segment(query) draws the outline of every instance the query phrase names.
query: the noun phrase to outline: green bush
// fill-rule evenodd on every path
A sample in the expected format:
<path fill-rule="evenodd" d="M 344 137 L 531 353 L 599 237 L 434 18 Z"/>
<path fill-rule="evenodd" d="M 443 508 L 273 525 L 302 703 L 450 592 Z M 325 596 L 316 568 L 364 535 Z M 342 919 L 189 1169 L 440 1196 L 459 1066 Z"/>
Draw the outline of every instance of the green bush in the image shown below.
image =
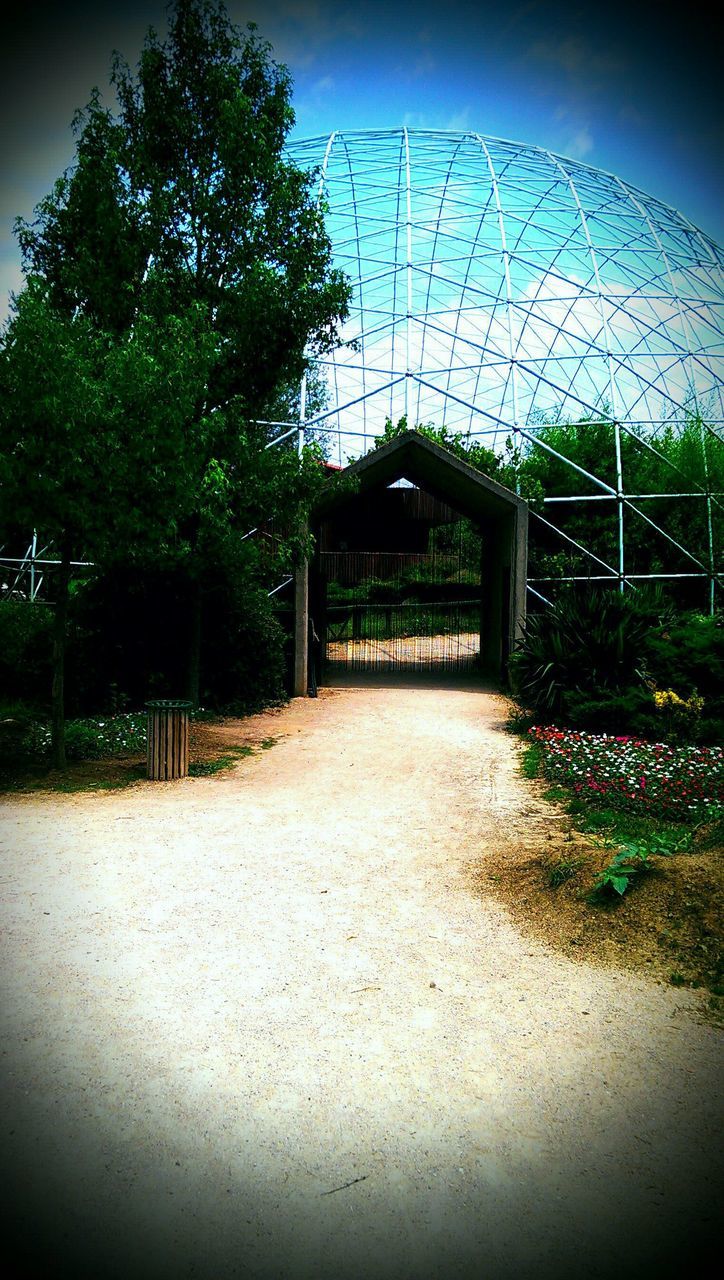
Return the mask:
<path fill-rule="evenodd" d="M 514 690 L 523 705 L 548 722 L 618 734 L 632 734 L 655 739 L 673 735 L 680 741 L 724 742 L 724 630 L 721 617 L 708 618 L 698 614 L 676 615 L 659 590 L 628 595 L 592 589 L 563 597 L 553 609 L 530 616 L 525 636 L 511 659 L 510 667 Z M 679 719 L 675 726 L 655 705 L 653 691 L 672 689 L 685 701 L 698 693 L 705 702 L 700 716 Z"/>
<path fill-rule="evenodd" d="M 248 714 L 285 699 L 285 637 L 284 632 L 264 590 L 243 583 L 236 589 L 211 598 L 204 625 L 203 664 L 203 700 L 205 705 L 223 708 L 238 714 Z"/>
<path fill-rule="evenodd" d="M 685 699 L 695 692 L 704 698 L 703 719 L 724 719 L 724 628 L 722 615 L 712 617 L 686 613 L 647 635 L 645 647 L 646 671 L 660 689 L 673 689 Z"/>
<path fill-rule="evenodd" d="M 0 699 L 22 700 L 35 705 L 43 705 L 49 703 L 51 676 L 53 611 L 49 606 L 21 601 L 2 601 L 0 605 Z"/>
<path fill-rule="evenodd" d="M 630 687 L 621 692 L 604 690 L 597 694 L 582 692 L 576 689 L 568 691 L 564 698 L 565 715 L 571 724 L 603 732 L 622 733 L 630 732 L 634 729 L 643 733 L 645 726 L 660 728 L 655 717 L 651 715 L 652 699 L 650 690 L 643 685 Z"/>
<path fill-rule="evenodd" d="M 172 571 L 124 567 L 88 583 L 74 604 L 74 638 L 69 656 L 68 705 L 71 716 L 141 707 L 148 698 L 183 696 L 186 688 L 186 669 L 190 627 L 186 579 Z M 241 565 L 235 574 L 219 569 L 218 574 L 208 576 L 204 595 L 201 652 L 201 702 L 206 707 L 238 710 L 257 709 L 284 696 L 284 636 L 266 592 L 258 586 L 251 568 Z"/>
<path fill-rule="evenodd" d="M 115 756 L 123 756 L 145 751 L 147 720 L 145 712 L 112 716 L 92 717 L 67 721 L 66 729 L 66 751 L 69 759 L 78 760 L 100 759 Z M 23 755 L 44 763 L 49 759 L 51 750 L 51 736 L 50 725 L 44 722 L 31 724 L 25 733 L 23 745 Z"/>
<path fill-rule="evenodd" d="M 4 770 L 27 757 L 29 752 L 28 739 L 34 725 L 37 713 L 28 703 L 3 701 L 0 705 L 0 770 Z"/>
<path fill-rule="evenodd" d="M 657 594 L 637 601 L 614 592 L 589 590 L 564 596 L 554 609 L 529 616 L 525 637 L 511 658 L 510 668 L 515 690 L 526 704 L 545 714 L 556 716 L 566 715 L 568 695 L 573 691 L 598 699 L 641 686 L 644 676 L 641 666 L 642 649 L 652 623 L 659 624 L 669 611 Z"/>

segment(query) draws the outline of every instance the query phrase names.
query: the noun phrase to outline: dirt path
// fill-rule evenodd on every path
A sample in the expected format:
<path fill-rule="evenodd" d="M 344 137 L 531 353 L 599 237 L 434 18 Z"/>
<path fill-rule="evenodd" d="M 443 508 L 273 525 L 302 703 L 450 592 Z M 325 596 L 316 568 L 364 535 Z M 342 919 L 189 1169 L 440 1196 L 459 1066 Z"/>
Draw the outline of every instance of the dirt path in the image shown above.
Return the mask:
<path fill-rule="evenodd" d="M 542 839 L 554 816 L 517 774 L 514 742 L 501 731 L 504 700 L 478 691 L 431 687 L 345 689 L 254 719 L 251 731 L 280 741 L 225 775 L 101 794 L 18 798 L 2 803 L 4 1188 L 14 1187 L 15 1234 L 31 1259 L 55 1260 L 37 1275 L 132 1279 L 136 1277 L 307 1277 L 311 1280 L 636 1277 L 702 1274 L 715 1216 L 718 1033 L 696 1019 L 696 998 L 626 973 L 576 964 L 524 936 L 502 908 L 475 891 L 472 867 L 523 840 Z"/>

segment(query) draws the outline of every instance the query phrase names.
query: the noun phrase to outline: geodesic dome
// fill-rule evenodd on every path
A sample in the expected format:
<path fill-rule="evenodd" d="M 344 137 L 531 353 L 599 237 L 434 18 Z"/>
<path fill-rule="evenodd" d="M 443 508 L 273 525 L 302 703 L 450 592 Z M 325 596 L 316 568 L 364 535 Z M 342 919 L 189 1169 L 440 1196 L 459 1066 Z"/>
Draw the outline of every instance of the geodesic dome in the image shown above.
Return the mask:
<path fill-rule="evenodd" d="M 312 423 L 334 431 L 333 455 L 341 462 L 366 450 L 388 416 L 464 432 L 496 447 L 515 430 L 534 432 L 538 422 L 555 414 L 565 422 L 601 415 L 648 434 L 697 410 L 715 430 L 724 424 L 723 250 L 678 212 L 610 174 L 540 149 L 478 134 L 399 129 L 337 133 L 294 143 L 288 152 L 300 166 L 319 168 L 319 189 L 337 261 L 354 283 L 354 300 L 344 336 L 349 344 L 322 363 L 329 397 L 324 415 Z"/>

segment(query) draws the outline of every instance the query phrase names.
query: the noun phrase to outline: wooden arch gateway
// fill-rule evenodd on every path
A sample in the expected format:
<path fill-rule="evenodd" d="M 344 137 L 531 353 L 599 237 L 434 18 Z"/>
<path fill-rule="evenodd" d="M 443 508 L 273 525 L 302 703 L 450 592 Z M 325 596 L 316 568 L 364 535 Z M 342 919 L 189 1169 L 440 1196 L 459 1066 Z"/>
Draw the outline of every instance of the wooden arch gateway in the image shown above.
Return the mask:
<path fill-rule="evenodd" d="M 310 517 L 315 544 L 314 560 L 297 571 L 295 587 L 294 694 L 303 697 L 317 683 L 325 683 L 334 609 L 329 605 L 329 563 L 367 563 L 361 572 L 372 576 L 378 593 L 395 557 L 408 568 L 425 559 L 408 550 L 434 529 L 465 518 L 480 537 L 480 568 L 473 586 L 467 587 L 466 608 L 475 607 L 476 652 L 459 659 L 499 677 L 525 624 L 528 511 L 525 500 L 412 429 L 345 468 L 341 475 L 345 483 L 332 483 Z M 337 615 L 348 617 L 359 632 L 344 642 L 363 655 L 355 665 L 366 666 L 364 655 L 372 653 L 372 642 L 363 640 L 359 628 L 370 619 L 361 606 L 337 606 Z M 389 622 L 397 608 L 383 592 L 377 610 Z M 373 550 L 359 553 L 360 542 Z M 387 638 L 385 651 L 389 654 L 391 641 Z"/>

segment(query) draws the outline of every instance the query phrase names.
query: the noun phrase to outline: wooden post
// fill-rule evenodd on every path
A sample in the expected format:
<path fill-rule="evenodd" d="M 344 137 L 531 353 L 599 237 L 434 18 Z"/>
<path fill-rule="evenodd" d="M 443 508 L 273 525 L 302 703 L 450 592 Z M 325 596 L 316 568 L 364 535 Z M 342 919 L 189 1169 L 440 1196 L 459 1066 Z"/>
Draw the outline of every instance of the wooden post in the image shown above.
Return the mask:
<path fill-rule="evenodd" d="M 294 669 L 293 692 L 294 696 L 306 697 L 308 693 L 309 672 L 308 633 L 309 609 L 309 580 L 308 563 L 305 559 L 297 569 L 295 575 L 295 613 L 294 636 Z"/>
<path fill-rule="evenodd" d="M 510 652 L 523 637 L 525 629 L 527 610 L 528 525 L 528 507 L 520 506 L 516 511 L 514 523 L 511 571 L 512 575 L 511 588 L 511 597 Z"/>
<path fill-rule="evenodd" d="M 484 635 L 481 635 L 481 655 L 484 669 L 497 679 L 500 675 L 504 658 L 503 650 L 504 646 L 503 610 L 505 593 L 503 580 L 506 570 L 504 566 L 504 538 L 501 534 L 501 520 L 489 526 L 484 546 L 484 561 L 482 581 L 482 594 L 484 626 Z"/>
<path fill-rule="evenodd" d="M 147 744 L 147 777 L 152 780 L 170 780 L 187 776 L 189 764 L 189 711 L 192 704 L 188 701 L 164 699 L 147 703 L 148 719 Z"/>

